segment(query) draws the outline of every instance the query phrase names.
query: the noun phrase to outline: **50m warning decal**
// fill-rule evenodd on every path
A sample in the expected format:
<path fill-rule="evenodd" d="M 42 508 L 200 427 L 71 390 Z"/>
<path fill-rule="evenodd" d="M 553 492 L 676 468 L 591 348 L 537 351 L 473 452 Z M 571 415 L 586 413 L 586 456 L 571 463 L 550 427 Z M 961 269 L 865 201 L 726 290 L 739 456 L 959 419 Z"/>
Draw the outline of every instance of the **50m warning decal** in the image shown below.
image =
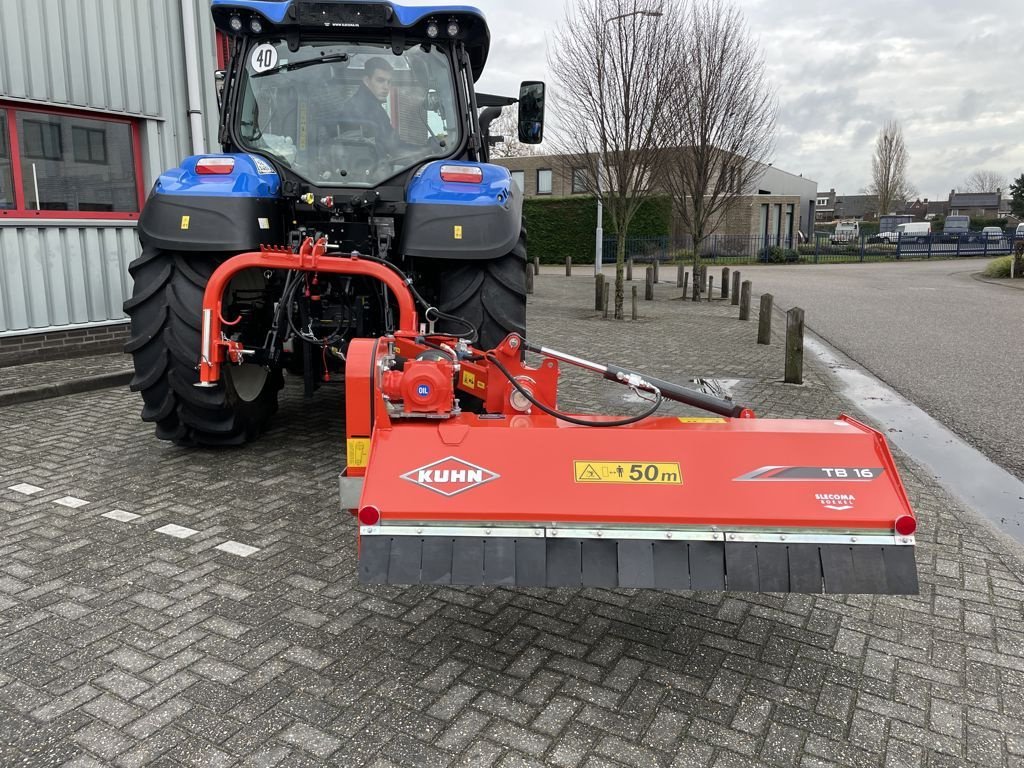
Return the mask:
<path fill-rule="evenodd" d="M 674 462 L 619 462 L 597 461 L 574 461 L 574 480 L 579 483 L 649 484 L 654 485 L 682 485 L 683 481 L 679 464 Z"/>

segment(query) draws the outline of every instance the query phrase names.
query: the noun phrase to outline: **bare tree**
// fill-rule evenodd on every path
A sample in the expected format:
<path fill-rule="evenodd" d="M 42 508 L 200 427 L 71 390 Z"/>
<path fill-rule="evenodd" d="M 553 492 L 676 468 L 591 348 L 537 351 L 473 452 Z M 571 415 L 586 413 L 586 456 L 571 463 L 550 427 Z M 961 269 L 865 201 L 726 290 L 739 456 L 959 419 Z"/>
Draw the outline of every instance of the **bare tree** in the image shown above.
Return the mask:
<path fill-rule="evenodd" d="M 701 249 L 706 238 L 714 232 L 722 219 L 763 173 L 774 146 L 777 105 L 775 95 L 764 74 L 764 61 L 739 9 L 728 2 L 694 0 L 680 31 L 684 44 L 677 49 L 673 69 L 676 74 L 677 94 L 671 105 L 662 113 L 659 125 L 665 149 L 660 180 L 673 199 L 674 208 L 693 239 L 695 267 L 699 265 Z"/>
<path fill-rule="evenodd" d="M 491 136 L 501 136 L 503 140 L 492 145 L 490 151 L 490 158 L 505 158 L 531 156 L 537 153 L 536 145 L 525 144 L 519 141 L 518 135 L 517 112 L 515 106 L 503 108 L 501 115 L 490 123 L 489 132 Z"/>
<path fill-rule="evenodd" d="M 983 169 L 972 172 L 964 181 L 961 186 L 961 191 L 966 192 L 973 192 L 980 193 L 1001 191 L 1007 189 L 1007 177 L 1003 174 L 997 171 Z"/>
<path fill-rule="evenodd" d="M 567 12 L 567 17 L 555 35 L 549 63 L 558 87 L 557 112 L 559 131 L 552 142 L 560 153 L 573 157 L 573 163 L 583 171 L 581 182 L 600 199 L 617 236 L 614 318 L 623 319 L 625 240 L 629 225 L 642 203 L 654 193 L 653 180 L 658 157 L 656 124 L 659 114 L 668 107 L 672 92 L 672 53 L 679 44 L 678 24 L 682 14 L 677 0 L 621 0 L 582 0 Z"/>
<path fill-rule="evenodd" d="M 905 145 L 900 124 L 893 119 L 885 122 L 876 139 L 875 153 L 872 158 L 872 179 L 868 187 L 868 193 L 875 196 L 879 215 L 894 212 L 897 204 L 901 213 L 906 201 L 915 197 L 917 189 L 909 183 L 906 173 L 910 157 Z"/>

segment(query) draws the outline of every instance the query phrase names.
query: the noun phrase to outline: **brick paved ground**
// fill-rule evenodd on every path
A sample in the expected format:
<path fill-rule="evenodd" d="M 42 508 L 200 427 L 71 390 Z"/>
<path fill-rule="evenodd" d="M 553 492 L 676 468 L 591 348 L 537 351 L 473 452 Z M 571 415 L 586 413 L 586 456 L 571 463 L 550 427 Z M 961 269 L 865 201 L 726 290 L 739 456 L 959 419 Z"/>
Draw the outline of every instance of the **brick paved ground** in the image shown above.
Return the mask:
<path fill-rule="evenodd" d="M 112 390 L 0 409 L 0 765 L 192 766 L 247 765 L 489 766 L 1007 766 L 1024 765 L 1024 570 L 1018 558 L 904 460 L 900 467 L 921 521 L 918 552 L 923 591 L 919 597 L 825 597 L 619 591 L 360 587 L 354 576 L 354 525 L 337 513 L 336 479 L 343 443 L 338 390 L 319 393 L 315 407 L 305 405 L 293 385 L 286 390 L 277 425 L 264 441 L 240 451 L 185 451 L 157 442 L 137 417 L 141 403 L 130 393 Z M 810 370 L 804 388 L 781 385 L 781 346 L 756 347 L 754 323 L 739 323 L 733 307 L 673 301 L 678 291 L 664 283 L 637 323 L 604 322 L 586 309 L 593 296 L 589 278 L 541 275 L 530 309 L 534 340 L 673 378 L 696 374 L 739 380 L 733 391 L 765 416 L 833 416 L 844 409 L 822 371 Z M 564 400 L 623 408 L 621 388 L 567 375 Z M 245 558 L 215 548 L 229 540 L 260 549 Z M 156 532 L 169 523 L 198 531 L 185 539 Z M 116 509 L 141 516 L 126 523 L 103 515 Z M 43 489 L 28 495 L 6 489 L 21 482 Z"/>
<path fill-rule="evenodd" d="M 34 385 L 60 383 L 79 378 L 128 370 L 132 367 L 130 358 L 125 355 L 108 353 L 71 358 L 66 360 L 51 360 L 0 367 L 0 392 Z"/>

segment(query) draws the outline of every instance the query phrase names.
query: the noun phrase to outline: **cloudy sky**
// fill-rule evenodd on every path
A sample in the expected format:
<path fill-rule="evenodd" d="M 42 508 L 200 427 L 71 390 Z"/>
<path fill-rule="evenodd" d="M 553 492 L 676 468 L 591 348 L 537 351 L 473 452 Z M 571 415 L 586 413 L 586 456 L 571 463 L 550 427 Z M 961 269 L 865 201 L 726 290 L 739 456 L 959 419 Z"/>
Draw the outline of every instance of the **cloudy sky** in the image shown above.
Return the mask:
<path fill-rule="evenodd" d="M 1015 83 L 1024 64 L 1024 26 L 1021 0 L 992 0 L 982 3 L 959 0 L 861 0 L 856 3 L 830 3 L 819 0 L 737 0 L 759 41 L 781 105 L 775 166 L 817 180 L 820 189 L 855 195 L 868 184 L 874 139 L 886 118 L 900 120 L 911 159 L 909 177 L 924 198 L 944 198 L 974 170 L 994 170 L 1012 179 L 1024 172 L 1024 95 Z M 520 79 L 549 79 L 546 53 L 553 31 L 565 16 L 564 0 L 468 0 L 486 13 L 492 33 L 491 56 L 479 86 L 482 91 L 513 94 Z"/>

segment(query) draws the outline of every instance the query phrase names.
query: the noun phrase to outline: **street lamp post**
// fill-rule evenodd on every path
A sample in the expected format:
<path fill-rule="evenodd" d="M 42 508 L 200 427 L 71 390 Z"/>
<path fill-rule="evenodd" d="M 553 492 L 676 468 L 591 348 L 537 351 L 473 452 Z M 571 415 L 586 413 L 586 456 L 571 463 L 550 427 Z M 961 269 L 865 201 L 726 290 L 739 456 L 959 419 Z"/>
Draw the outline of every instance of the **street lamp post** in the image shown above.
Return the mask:
<path fill-rule="evenodd" d="M 603 258 L 603 199 L 602 195 L 603 157 L 605 150 L 603 138 L 598 153 L 596 188 L 597 194 L 597 218 L 595 234 L 595 276 L 602 274 Z M 600 109 L 603 109 L 603 77 L 605 46 L 605 30 L 608 23 L 614 21 L 636 16 L 645 16 L 655 18 L 663 15 L 661 10 L 639 10 L 610 17 L 602 21 L 598 68 Z M 599 119 L 603 120 L 603 115 L 599 115 Z"/>

